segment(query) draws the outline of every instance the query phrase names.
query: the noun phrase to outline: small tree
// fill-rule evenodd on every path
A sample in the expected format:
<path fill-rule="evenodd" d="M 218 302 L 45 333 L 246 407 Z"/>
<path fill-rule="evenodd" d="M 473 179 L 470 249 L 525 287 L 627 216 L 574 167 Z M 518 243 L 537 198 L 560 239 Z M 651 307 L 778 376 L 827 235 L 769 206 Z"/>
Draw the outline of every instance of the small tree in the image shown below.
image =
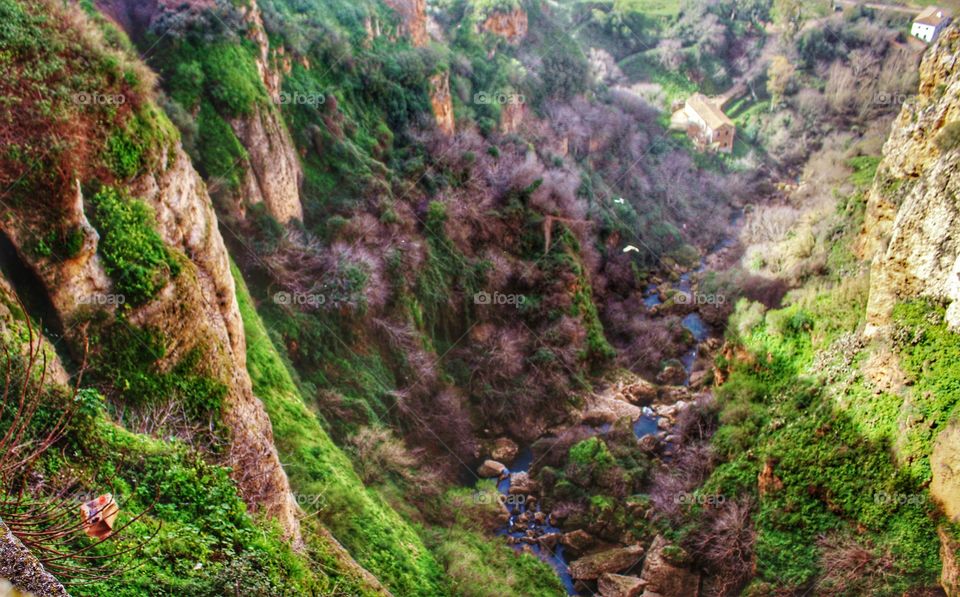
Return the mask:
<path fill-rule="evenodd" d="M 767 90 L 771 97 L 771 112 L 780 104 L 781 104 L 793 80 L 796 69 L 794 65 L 783 55 L 778 55 L 773 57 L 768 70 Z"/>

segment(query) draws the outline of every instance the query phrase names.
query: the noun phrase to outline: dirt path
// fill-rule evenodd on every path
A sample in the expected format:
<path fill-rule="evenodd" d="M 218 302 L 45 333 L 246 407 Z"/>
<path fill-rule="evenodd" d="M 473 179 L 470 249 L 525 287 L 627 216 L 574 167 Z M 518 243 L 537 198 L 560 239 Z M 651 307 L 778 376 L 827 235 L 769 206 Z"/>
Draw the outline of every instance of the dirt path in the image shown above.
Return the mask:
<path fill-rule="evenodd" d="M 876 10 L 882 10 L 894 12 L 898 12 L 908 14 L 919 14 L 923 9 L 907 6 L 887 4 L 880 2 L 869 2 L 861 5 L 865 7 Z M 848 7 L 854 7 L 861 4 L 855 0 L 834 0 L 835 4 L 839 4 Z"/>

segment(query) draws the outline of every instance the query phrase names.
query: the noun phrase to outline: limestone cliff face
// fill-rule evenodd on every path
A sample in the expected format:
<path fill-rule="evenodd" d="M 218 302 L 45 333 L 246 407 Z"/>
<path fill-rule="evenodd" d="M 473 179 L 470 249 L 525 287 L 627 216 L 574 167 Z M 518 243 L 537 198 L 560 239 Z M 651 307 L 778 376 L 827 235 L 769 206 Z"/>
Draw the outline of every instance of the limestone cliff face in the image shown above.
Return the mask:
<path fill-rule="evenodd" d="M 247 151 L 248 161 L 243 180 L 242 199 L 251 204 L 263 203 L 270 214 L 282 223 L 303 218 L 300 190 L 303 174 L 294 143 L 277 108 L 281 104 L 291 99 L 281 92 L 282 73 L 289 69 L 289 59 L 280 48 L 272 51 L 259 8 L 255 1 L 251 0 L 249 5 L 241 9 L 247 26 L 247 37 L 257 45 L 258 51 L 256 62 L 258 73 L 273 104 L 266 106 L 257 106 L 251 115 L 232 119 L 230 123 L 235 134 Z"/>
<path fill-rule="evenodd" d="M 865 258 L 872 259 L 870 293 L 867 310 L 867 333 L 871 336 L 888 323 L 893 307 L 898 300 L 921 296 L 927 296 L 948 302 L 947 320 L 952 327 L 960 328 L 960 208 L 957 202 L 957 193 L 960 188 L 960 148 L 941 149 L 936 140 L 946 125 L 960 120 L 960 27 L 954 26 L 945 32 L 924 58 L 920 69 L 921 83 L 916 97 L 905 104 L 892 128 L 876 178 L 869 194 L 861 251 Z"/>
<path fill-rule="evenodd" d="M 943 142 L 943 132 L 947 126 L 960 121 L 960 26 L 954 25 L 942 34 L 939 41 L 926 54 L 920 68 L 920 85 L 916 97 L 905 104 L 893 126 L 873 185 L 869 193 L 865 222 L 859 248 L 863 256 L 871 261 L 866 336 L 877 336 L 890 326 L 892 311 L 897 302 L 918 297 L 929 297 L 947 303 L 946 321 L 953 329 L 960 329 L 960 205 L 957 200 L 960 189 L 960 145 Z M 954 420 L 938 433 L 930 458 L 932 477 L 929 491 L 951 520 L 960 521 L 960 421 Z M 942 588 L 951 596 L 960 595 L 956 542 L 941 528 Z"/>
<path fill-rule="evenodd" d="M 157 228 L 166 245 L 188 257 L 181 272 L 150 302 L 129 312 L 128 321 L 139 326 L 147 326 L 162 331 L 168 349 L 163 362 L 174 364 L 195 347 L 203 351 L 206 373 L 226 384 L 229 392 L 224 402 L 223 422 L 231 434 L 229 460 L 242 493 L 252 509 L 262 508 L 279 520 L 293 541 L 300 543 L 297 510 L 273 443 L 272 427 L 261 402 L 253 394 L 245 360 L 245 340 L 227 253 L 205 185 L 178 144 L 165 151 L 160 166 L 135 178 L 128 186 L 129 193 L 148 204 L 156 214 Z M 91 298 L 114 292 L 97 251 L 99 237 L 84 215 L 84 199 L 78 186 L 69 197 L 62 198 L 70 217 L 80 223 L 85 238 L 78 254 L 66 260 L 38 257 L 27 246 L 33 234 L 28 218 L 14 213 L 0 223 L 0 227 L 15 246 L 20 260 L 35 273 L 68 337 L 80 338 Z"/>
<path fill-rule="evenodd" d="M 250 115 L 230 119 L 230 125 L 248 155 L 243 174 L 243 184 L 239 195 L 235 197 L 237 215 L 243 216 L 245 205 L 263 203 L 270 214 L 283 224 L 303 217 L 300 189 L 303 175 L 295 145 L 277 107 L 287 99 L 281 91 L 283 75 L 290 71 L 291 57 L 281 48 L 271 48 L 257 0 L 249 0 L 237 8 L 245 28 L 245 35 L 257 48 L 255 63 L 259 76 L 270 99 L 270 104 L 256 107 Z M 217 4 L 211 0 L 97 0 L 97 4 L 103 12 L 115 20 L 132 38 L 137 39 L 158 19 L 169 13 L 192 15 L 213 9 Z"/>
<path fill-rule="evenodd" d="M 481 25 L 482 30 L 502 37 L 512 44 L 518 44 L 526 35 L 528 28 L 528 18 L 526 12 L 521 8 L 517 8 L 508 12 L 496 11 L 490 14 Z"/>
<path fill-rule="evenodd" d="M 426 9 L 426 0 L 385 0 L 387 5 L 396 12 L 400 19 L 400 34 L 409 38 L 414 47 L 425 47 L 428 41 Z"/>
<path fill-rule="evenodd" d="M 263 203 L 270 214 L 280 222 L 285 224 L 295 219 L 302 220 L 303 216 L 300 189 L 303 175 L 293 141 L 277 110 L 271 107 L 258 106 L 250 116 L 232 119 L 230 123 L 234 133 L 247 151 L 248 161 L 242 184 L 241 198 L 251 204 Z"/>
<path fill-rule="evenodd" d="M 500 122 L 500 131 L 505 134 L 515 133 L 518 130 L 526 114 L 526 108 L 524 103 L 518 102 L 508 102 L 502 106 Z"/>
<path fill-rule="evenodd" d="M 446 135 L 453 135 L 455 131 L 455 125 L 451 94 L 450 96 L 449 72 L 443 72 L 437 74 L 430 78 L 430 98 L 432 110 L 436 121 L 437 127 Z"/>

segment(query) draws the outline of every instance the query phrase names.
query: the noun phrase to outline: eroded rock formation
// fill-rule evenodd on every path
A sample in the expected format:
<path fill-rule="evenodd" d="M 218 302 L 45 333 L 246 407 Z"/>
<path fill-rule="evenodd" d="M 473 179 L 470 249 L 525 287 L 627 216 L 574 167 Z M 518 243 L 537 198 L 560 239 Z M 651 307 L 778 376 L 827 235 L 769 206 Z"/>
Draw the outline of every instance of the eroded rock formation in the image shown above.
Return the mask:
<path fill-rule="evenodd" d="M 920 85 L 917 95 L 905 104 L 892 128 L 876 178 L 869 194 L 861 250 L 865 258 L 872 258 L 870 292 L 867 310 L 867 334 L 872 335 L 889 323 L 895 302 L 924 295 L 948 302 L 947 321 L 954 328 L 960 327 L 960 209 L 957 202 L 957 193 L 960 189 L 960 147 L 951 147 L 942 134 L 949 125 L 960 121 L 960 71 L 956 46 L 960 41 L 960 28 L 953 26 L 942 34 L 938 43 L 927 52 L 920 69 Z"/>
<path fill-rule="evenodd" d="M 164 363 L 176 363 L 194 348 L 203 351 L 205 373 L 227 385 L 223 421 L 231 436 L 229 462 L 235 466 L 234 475 L 248 504 L 275 516 L 291 538 L 299 544 L 299 525 L 289 485 L 275 450 L 271 425 L 261 402 L 254 396 L 246 366 L 245 340 L 226 249 L 206 187 L 178 144 L 164 152 L 159 167 L 132 180 L 128 186 L 130 194 L 150 205 L 156 217 L 157 229 L 167 246 L 189 258 L 183 260 L 183 269 L 153 300 L 128 312 L 127 320 L 132 324 L 161 331 L 167 345 Z M 97 250 L 99 239 L 93 227 L 83 226 L 84 239 L 80 250 L 70 259 L 41 258 L 27 248 L 36 231 L 31 226 L 32 218 L 12 212 L 0 225 L 15 247 L 20 260 L 37 275 L 59 320 L 64 323 L 68 337 L 79 338 L 90 298 L 115 292 Z M 68 218 L 85 222 L 84 199 L 79 189 L 61 201 Z"/>

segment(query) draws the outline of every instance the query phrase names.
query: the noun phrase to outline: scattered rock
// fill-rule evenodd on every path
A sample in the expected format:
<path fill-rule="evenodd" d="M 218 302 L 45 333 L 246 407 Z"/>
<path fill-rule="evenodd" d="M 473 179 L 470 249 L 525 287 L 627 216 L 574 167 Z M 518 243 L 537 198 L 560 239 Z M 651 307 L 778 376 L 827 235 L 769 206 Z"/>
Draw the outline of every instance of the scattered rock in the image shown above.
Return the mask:
<path fill-rule="evenodd" d="M 506 466 L 500 462 L 493 460 L 485 460 L 478 469 L 478 475 L 485 478 L 499 477 L 507 470 Z"/>
<path fill-rule="evenodd" d="M 623 571 L 637 564 L 643 556 L 644 551 L 642 547 L 638 545 L 613 548 L 579 558 L 570 564 L 570 573 L 573 578 L 581 580 L 592 580 L 597 579 L 605 573 L 614 573 Z"/>
<path fill-rule="evenodd" d="M 609 387 L 598 394 L 594 394 L 587 397 L 585 408 L 582 417 L 582 422 L 587 425 L 593 425 L 612 424 L 623 418 L 634 420 L 641 416 L 641 409 L 616 392 L 616 387 Z"/>
<path fill-rule="evenodd" d="M 699 591 L 700 577 L 697 573 L 669 562 L 664 555 L 664 550 L 670 544 L 659 534 L 651 545 L 647 556 L 645 560 L 640 578 L 646 585 L 644 595 L 655 593 L 665 597 L 697 597 Z"/>
<path fill-rule="evenodd" d="M 607 573 L 600 576 L 598 584 L 599 592 L 600 597 L 638 597 L 646 584 L 637 577 Z"/>
<path fill-rule="evenodd" d="M 519 450 L 518 446 L 513 440 L 503 437 L 495 440 L 491 453 L 491 457 L 495 461 L 509 464 L 513 462 L 517 455 Z"/>

